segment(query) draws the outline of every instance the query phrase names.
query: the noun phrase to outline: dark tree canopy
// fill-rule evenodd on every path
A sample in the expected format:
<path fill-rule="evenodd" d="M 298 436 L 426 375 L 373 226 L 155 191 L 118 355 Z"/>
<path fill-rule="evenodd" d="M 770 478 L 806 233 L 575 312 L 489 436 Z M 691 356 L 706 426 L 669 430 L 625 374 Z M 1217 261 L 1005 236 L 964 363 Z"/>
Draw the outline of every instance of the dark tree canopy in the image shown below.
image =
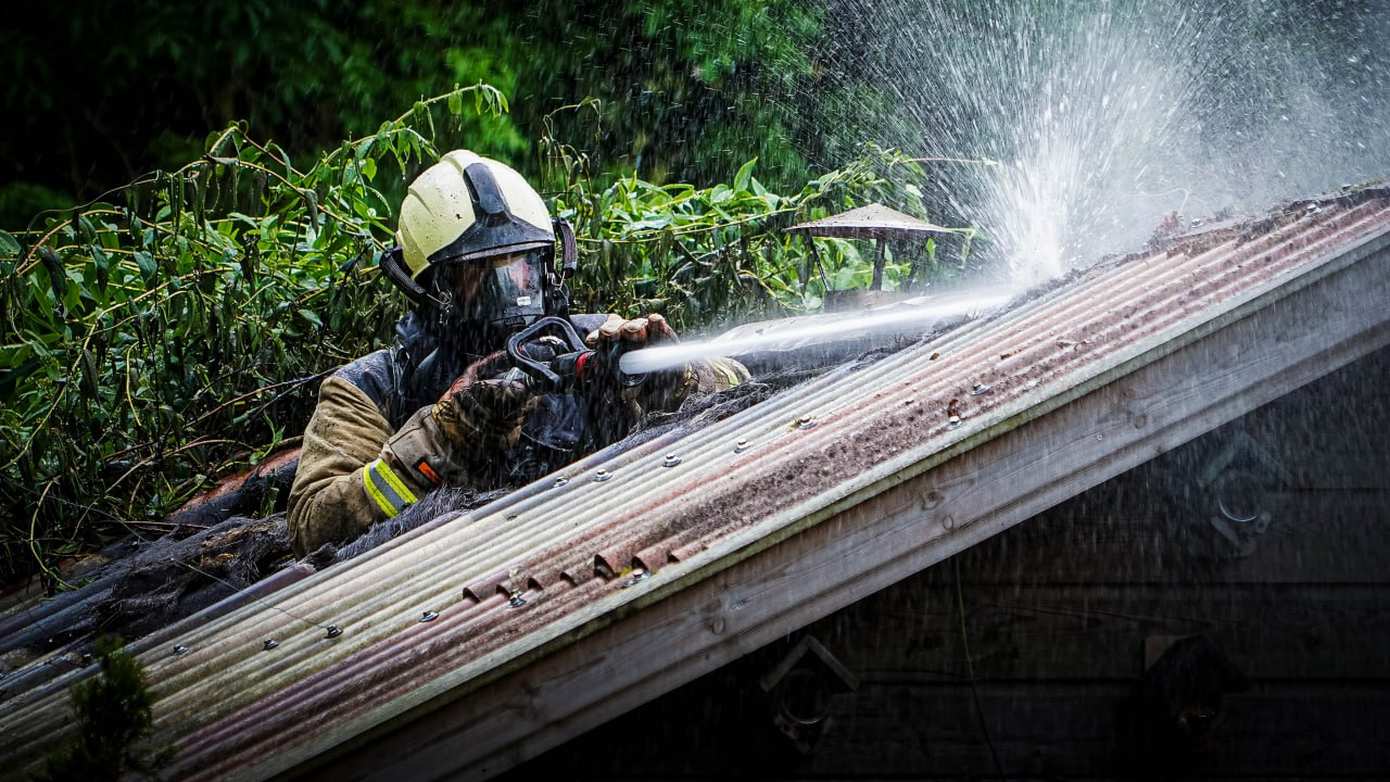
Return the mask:
<path fill-rule="evenodd" d="M 591 96 L 601 101 L 599 112 L 562 112 L 556 134 L 603 161 L 605 168 L 632 170 L 655 182 L 726 175 L 755 155 L 770 182 L 804 170 L 791 142 L 795 129 L 790 97 L 812 68 L 806 52 L 819 27 L 817 5 L 779 0 L 641 0 L 519 4 L 489 0 L 470 3 L 302 0 L 193 3 L 146 0 L 116 4 L 80 0 L 76 3 L 34 5 L 9 33 L 0 57 L 8 115 L 0 151 L 0 224 L 19 228 L 36 209 L 85 200 L 154 168 L 178 166 L 202 153 L 207 133 L 238 120 L 302 156 L 369 131 L 411 101 L 481 81 L 500 88 L 512 102 L 509 115 L 473 118 L 462 136 L 470 146 L 533 171 L 544 115 Z"/>

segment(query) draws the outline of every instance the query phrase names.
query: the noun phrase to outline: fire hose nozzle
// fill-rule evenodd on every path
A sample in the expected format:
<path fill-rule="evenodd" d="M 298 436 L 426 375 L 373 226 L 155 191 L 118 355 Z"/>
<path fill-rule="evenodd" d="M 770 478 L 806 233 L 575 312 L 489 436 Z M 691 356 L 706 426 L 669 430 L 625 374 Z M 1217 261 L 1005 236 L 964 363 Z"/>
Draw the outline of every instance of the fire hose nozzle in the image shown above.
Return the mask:
<path fill-rule="evenodd" d="M 605 353 L 586 346 L 569 320 L 548 315 L 507 339 L 506 351 L 521 379 L 535 392 L 560 392 L 595 383 L 609 377 L 620 386 L 640 385 L 646 374 L 629 374 L 621 371 L 619 358 L 626 348 L 621 342 Z M 569 349 L 546 362 L 530 357 L 525 349 L 527 344 L 546 334 L 558 336 Z"/>

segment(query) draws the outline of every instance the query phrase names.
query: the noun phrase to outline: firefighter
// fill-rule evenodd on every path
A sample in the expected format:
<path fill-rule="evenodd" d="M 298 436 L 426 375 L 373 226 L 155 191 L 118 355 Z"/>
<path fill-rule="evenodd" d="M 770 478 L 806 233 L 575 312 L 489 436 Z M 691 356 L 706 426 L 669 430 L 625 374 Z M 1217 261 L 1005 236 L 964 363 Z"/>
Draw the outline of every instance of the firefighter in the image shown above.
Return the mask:
<path fill-rule="evenodd" d="M 565 278 L 576 266 L 573 233 L 563 221 L 553 221 L 542 198 L 516 171 L 501 163 L 460 149 L 447 154 L 412 182 L 401 208 L 395 246 L 383 256 L 381 267 L 412 304 L 396 327 L 396 344 L 348 363 L 322 382 L 318 403 L 304 433 L 302 453 L 289 498 L 288 521 L 295 550 L 302 556 L 326 543 L 348 542 L 377 522 L 395 516 L 432 489 L 445 485 L 484 489 L 530 481 L 626 434 L 639 415 L 654 410 L 675 410 L 692 391 L 719 391 L 748 379 L 747 370 L 728 358 L 693 363 L 623 390 L 616 405 L 600 406 L 576 393 L 533 393 L 517 376 L 502 349 L 508 336 L 547 314 L 565 317 L 598 349 L 635 348 L 676 338 L 660 314 L 627 320 L 619 316 L 569 315 Z M 528 346 L 528 355 L 542 360 L 559 349 L 549 337 Z"/>

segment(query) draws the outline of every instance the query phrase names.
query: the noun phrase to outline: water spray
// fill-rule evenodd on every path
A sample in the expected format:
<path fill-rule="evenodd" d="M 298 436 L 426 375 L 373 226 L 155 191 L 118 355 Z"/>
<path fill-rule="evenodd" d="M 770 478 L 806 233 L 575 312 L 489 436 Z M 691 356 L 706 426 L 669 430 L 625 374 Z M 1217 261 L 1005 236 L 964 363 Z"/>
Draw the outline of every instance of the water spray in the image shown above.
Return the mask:
<path fill-rule="evenodd" d="M 866 137 L 910 152 L 931 166 L 926 208 L 944 222 L 980 226 L 977 262 L 991 263 L 1022 285 L 1040 282 L 1107 254 L 1140 246 L 1164 220 L 1184 221 L 1225 211 L 1259 211 L 1282 199 L 1381 176 L 1390 164 L 1390 63 L 1384 52 L 1390 21 L 1382 2 L 1312 3 L 1305 0 L 971 0 L 867 0 L 828 20 L 838 44 L 824 53 L 826 80 L 846 94 L 868 85 L 896 99 L 875 112 L 809 98 L 830 113 L 820 124 L 851 139 Z"/>
<path fill-rule="evenodd" d="M 721 336 L 706 340 L 645 348 L 623 354 L 618 364 L 624 374 L 637 375 L 663 370 L 694 361 L 716 357 L 734 357 L 760 351 L 793 350 L 805 348 L 808 344 L 853 340 L 869 335 L 919 336 L 927 334 L 937 325 L 953 319 L 970 319 L 995 311 L 1009 302 L 1018 291 L 971 291 L 920 297 L 859 313 L 836 313 L 757 323 L 735 329 Z"/>

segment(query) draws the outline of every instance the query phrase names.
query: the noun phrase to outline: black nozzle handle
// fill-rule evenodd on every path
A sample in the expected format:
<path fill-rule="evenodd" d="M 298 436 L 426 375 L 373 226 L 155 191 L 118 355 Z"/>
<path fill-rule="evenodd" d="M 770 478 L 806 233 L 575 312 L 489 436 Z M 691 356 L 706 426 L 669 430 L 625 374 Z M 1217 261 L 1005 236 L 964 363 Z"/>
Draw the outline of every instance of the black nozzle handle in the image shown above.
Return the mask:
<path fill-rule="evenodd" d="M 543 363 L 527 356 L 521 349 L 522 345 L 545 332 L 555 330 L 567 343 L 571 350 L 580 351 L 585 349 L 584 342 L 568 319 L 550 316 L 539 319 L 524 329 L 509 337 L 506 344 L 506 352 L 513 364 L 542 385 L 545 390 L 558 390 L 564 387 L 564 381 L 559 374 Z"/>

